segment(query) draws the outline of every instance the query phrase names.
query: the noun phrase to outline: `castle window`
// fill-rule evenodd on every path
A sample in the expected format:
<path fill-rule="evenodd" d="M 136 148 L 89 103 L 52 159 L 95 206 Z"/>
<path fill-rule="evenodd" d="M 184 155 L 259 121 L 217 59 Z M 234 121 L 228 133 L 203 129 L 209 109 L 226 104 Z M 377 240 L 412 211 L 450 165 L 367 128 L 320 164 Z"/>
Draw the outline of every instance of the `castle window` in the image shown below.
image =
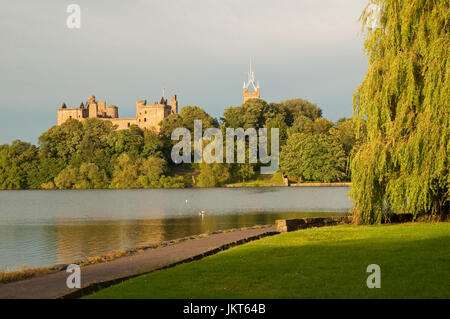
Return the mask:
<path fill-rule="evenodd" d="M 146 122 L 146 118 L 144 118 L 144 122 Z"/>
<path fill-rule="evenodd" d="M 145 114 L 147 114 L 147 111 L 145 111 Z"/>
<path fill-rule="evenodd" d="M 127 126 L 128 124 L 128 127 L 130 127 L 130 123 L 128 122 Z"/>

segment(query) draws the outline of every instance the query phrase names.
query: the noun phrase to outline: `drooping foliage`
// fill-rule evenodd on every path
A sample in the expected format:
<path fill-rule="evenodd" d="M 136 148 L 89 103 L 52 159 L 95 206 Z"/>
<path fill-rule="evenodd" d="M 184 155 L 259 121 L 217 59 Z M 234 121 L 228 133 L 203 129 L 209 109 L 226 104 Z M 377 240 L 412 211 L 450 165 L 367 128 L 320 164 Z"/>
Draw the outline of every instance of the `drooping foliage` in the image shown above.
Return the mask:
<path fill-rule="evenodd" d="M 355 92 L 354 101 L 354 111 L 356 116 L 367 119 L 367 140 L 354 155 L 351 162 L 352 178 L 352 195 L 356 215 L 359 222 L 368 223 L 378 223 L 388 220 L 391 213 L 411 213 L 415 215 L 422 213 L 444 214 L 449 212 L 449 162 L 450 148 L 449 144 L 450 124 L 450 51 L 450 5 L 448 0 L 390 0 L 372 0 L 361 16 L 365 38 L 365 50 L 369 58 L 369 66 L 365 79 Z"/>

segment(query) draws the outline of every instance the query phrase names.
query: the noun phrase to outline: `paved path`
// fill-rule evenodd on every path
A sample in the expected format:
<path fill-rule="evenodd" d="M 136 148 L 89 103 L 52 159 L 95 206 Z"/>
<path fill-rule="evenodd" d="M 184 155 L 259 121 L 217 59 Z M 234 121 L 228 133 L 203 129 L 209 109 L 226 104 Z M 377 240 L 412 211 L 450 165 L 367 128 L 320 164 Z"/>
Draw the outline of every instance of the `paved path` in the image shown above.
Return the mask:
<path fill-rule="evenodd" d="M 93 287 L 101 287 L 122 281 L 124 279 L 181 263 L 201 258 L 219 251 L 244 242 L 275 234 L 276 228 L 260 228 L 235 231 L 217 234 L 190 240 L 176 244 L 154 249 L 149 249 L 133 255 L 119 258 L 109 262 L 81 267 L 81 290 L 67 288 L 66 283 L 67 278 L 70 274 L 64 271 L 54 273 L 7 284 L 0 284 L 0 299 L 30 298 L 49 299 L 59 298 L 69 294 L 72 298 L 84 293 Z"/>

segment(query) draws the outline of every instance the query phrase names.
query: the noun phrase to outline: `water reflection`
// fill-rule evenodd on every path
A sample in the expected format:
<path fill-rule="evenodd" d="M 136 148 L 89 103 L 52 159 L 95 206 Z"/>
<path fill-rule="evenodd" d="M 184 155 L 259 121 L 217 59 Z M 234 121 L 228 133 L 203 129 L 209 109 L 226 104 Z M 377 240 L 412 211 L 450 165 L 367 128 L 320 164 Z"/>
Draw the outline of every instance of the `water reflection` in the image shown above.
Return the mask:
<path fill-rule="evenodd" d="M 238 228 L 256 225 L 273 224 L 275 219 L 318 216 L 317 213 L 264 213 L 262 214 L 243 214 L 212 216 L 196 216 L 180 218 L 126 220 L 109 220 L 76 221 L 68 219 L 60 219 L 56 225 L 34 225 L 0 226 L 0 232 L 2 239 L 0 244 L 1 258 L 0 269 L 14 269 L 21 265 L 32 266 L 41 266 L 62 263 L 68 263 L 81 258 L 105 254 L 112 251 L 149 245 L 165 241 L 198 234 L 233 228 Z M 337 215 L 336 213 L 323 213 L 319 216 Z"/>
<path fill-rule="evenodd" d="M 105 254 L 112 251 L 154 244 L 163 241 L 219 230 L 266 224 L 273 224 L 276 219 L 313 216 L 334 215 L 347 212 L 350 205 L 346 188 L 321 189 L 295 188 L 249 188 L 245 189 L 166 190 L 104 191 L 60 191 L 54 192 L 30 191 L 0 192 L 0 269 L 13 269 L 22 265 L 35 267 L 60 263 L 68 263 L 81 258 Z M 295 211 L 314 211 L 299 214 Z M 203 217 L 198 214 L 201 210 L 205 212 Z"/>

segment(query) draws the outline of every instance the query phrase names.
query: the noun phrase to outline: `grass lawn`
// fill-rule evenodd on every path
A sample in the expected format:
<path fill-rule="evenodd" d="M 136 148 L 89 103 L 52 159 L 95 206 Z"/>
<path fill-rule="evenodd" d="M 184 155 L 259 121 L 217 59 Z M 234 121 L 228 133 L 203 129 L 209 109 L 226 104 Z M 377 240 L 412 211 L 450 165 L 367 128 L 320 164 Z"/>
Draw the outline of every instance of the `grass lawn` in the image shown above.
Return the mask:
<path fill-rule="evenodd" d="M 422 222 L 390 225 L 362 226 L 347 225 L 309 229 L 266 238 L 240 246 L 200 260 L 138 277 L 100 291 L 86 298 L 344 298 L 450 298 L 450 223 L 427 224 Z M 378 264 L 381 268 L 381 288 L 368 289 L 365 281 L 369 275 L 366 271 L 368 264 Z"/>

